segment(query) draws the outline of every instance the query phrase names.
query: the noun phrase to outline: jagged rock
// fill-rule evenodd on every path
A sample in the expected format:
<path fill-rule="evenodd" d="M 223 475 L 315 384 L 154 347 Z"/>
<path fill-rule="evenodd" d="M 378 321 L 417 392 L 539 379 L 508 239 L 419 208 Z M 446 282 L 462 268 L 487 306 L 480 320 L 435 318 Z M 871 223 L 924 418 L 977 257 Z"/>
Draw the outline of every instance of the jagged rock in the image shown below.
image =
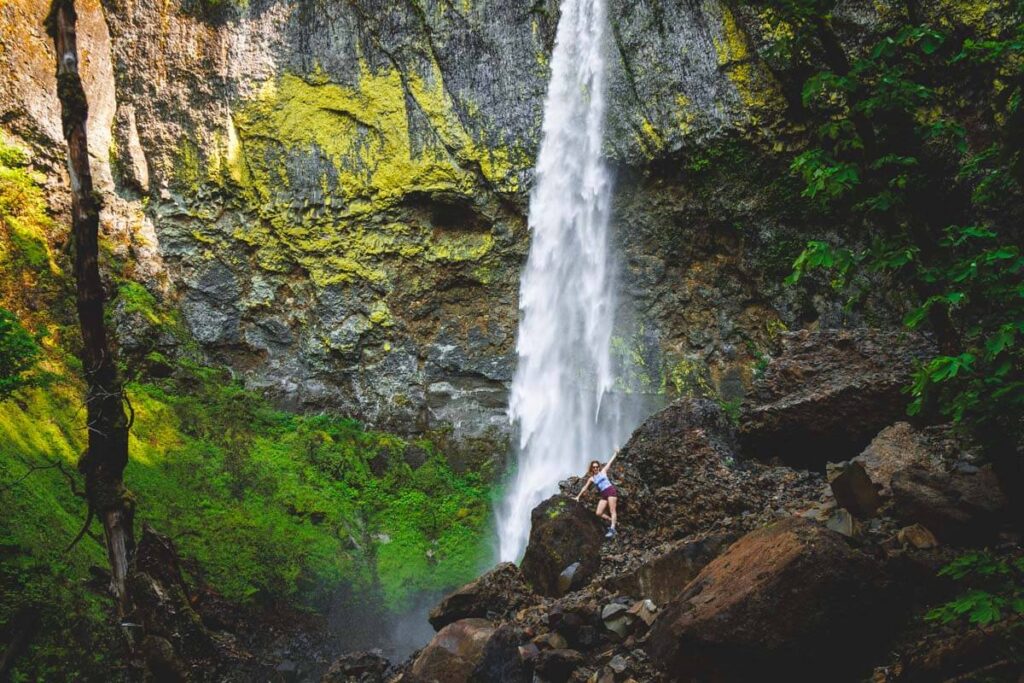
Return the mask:
<path fill-rule="evenodd" d="M 636 616 L 628 612 L 628 608 L 624 605 L 619 603 L 610 603 L 603 608 L 601 614 L 601 618 L 605 628 L 619 636 L 621 638 L 625 638 L 628 634 L 632 625 L 636 620 Z"/>
<path fill-rule="evenodd" d="M 563 570 L 558 577 L 558 594 L 561 595 L 569 592 L 574 586 L 574 584 L 579 585 L 577 578 L 577 574 L 581 566 L 581 562 L 574 562 Z"/>
<path fill-rule="evenodd" d="M 846 460 L 858 454 L 880 430 L 905 415 L 907 398 L 902 392 L 917 360 L 930 354 L 932 347 L 925 339 L 901 333 L 869 329 L 802 331 L 782 334 L 782 353 L 771 360 L 743 406 L 740 431 L 744 454 L 766 460 L 775 458 L 797 466 L 821 466 L 828 460 Z"/>
<path fill-rule="evenodd" d="M 861 465 L 882 496 L 890 496 L 890 481 L 894 473 L 913 464 L 926 465 L 938 462 L 938 458 L 933 457 L 931 445 L 927 436 L 906 422 L 899 422 L 880 431 L 862 453 L 853 459 Z"/>
<path fill-rule="evenodd" d="M 482 657 L 470 676 L 471 683 L 490 683 L 496 681 L 511 683 L 531 683 L 533 668 L 533 657 L 523 658 L 519 649 L 524 635 L 509 625 L 503 625 L 498 628 L 485 645 Z"/>
<path fill-rule="evenodd" d="M 900 529 L 897 535 L 898 541 L 902 544 L 907 544 L 919 549 L 929 549 L 937 546 L 938 542 L 933 533 L 921 524 L 914 524 Z"/>
<path fill-rule="evenodd" d="M 424 683 L 465 683 L 471 680 L 474 670 L 483 660 L 486 646 L 496 631 L 492 623 L 484 619 L 472 618 L 457 621 L 441 629 L 415 659 L 410 670 L 414 680 Z"/>
<path fill-rule="evenodd" d="M 645 599 L 639 601 L 629 609 L 629 613 L 635 616 L 642 621 L 645 625 L 650 626 L 656 618 L 658 614 L 658 607 L 651 599 Z"/>
<path fill-rule="evenodd" d="M 390 666 L 389 662 L 379 650 L 349 653 L 334 661 L 330 667 L 321 679 L 321 683 L 382 683 Z"/>
<path fill-rule="evenodd" d="M 895 502 L 894 515 L 905 524 L 921 523 L 941 541 L 957 545 L 983 545 L 995 537 L 1008 512 L 1008 502 L 991 467 L 980 468 L 977 473 L 967 474 L 957 471 L 947 473 L 916 465 L 901 470 L 892 476 L 891 485 Z"/>
<path fill-rule="evenodd" d="M 833 512 L 825 523 L 826 528 L 848 537 L 854 536 L 857 530 L 856 522 L 848 510 L 840 508 Z"/>
<path fill-rule="evenodd" d="M 858 676 L 853 664 L 864 660 L 889 621 L 881 568 L 875 559 L 851 547 L 843 537 L 809 521 L 792 517 L 746 535 L 708 565 L 664 611 L 651 628 L 644 648 L 657 665 L 673 680 L 704 679 L 730 681 L 767 680 L 777 675 L 780 680 L 846 680 Z"/>
<path fill-rule="evenodd" d="M 563 683 L 569 679 L 573 672 L 583 664 L 585 660 L 583 655 L 578 651 L 570 649 L 543 650 L 537 658 L 536 669 L 537 673 L 546 681 L 550 683 Z"/>
<path fill-rule="evenodd" d="M 568 643 L 562 635 L 556 632 L 549 632 L 535 637 L 532 642 L 540 649 L 564 649 L 568 647 Z"/>
<path fill-rule="evenodd" d="M 522 574 L 539 594 L 547 596 L 559 595 L 559 575 L 571 564 L 578 562 L 580 566 L 573 575 L 573 588 L 585 585 L 597 570 L 600 563 L 601 546 L 604 540 L 604 526 L 591 510 L 565 496 L 556 495 L 543 502 L 532 511 L 530 536 L 527 548 L 520 566 Z"/>
<path fill-rule="evenodd" d="M 429 620 L 436 631 L 457 620 L 474 617 L 500 618 L 514 612 L 532 601 L 534 597 L 533 592 L 527 584 L 521 571 L 512 563 L 502 563 L 473 581 L 445 597 L 440 603 L 431 610 Z"/>
<path fill-rule="evenodd" d="M 838 505 L 860 518 L 871 518 L 883 504 L 872 480 L 861 463 L 852 461 L 829 466 L 827 475 L 831 489 Z"/>
<path fill-rule="evenodd" d="M 775 507 L 782 501 L 795 506 L 802 500 L 817 500 L 821 481 L 816 474 L 744 460 L 736 456 L 735 428 L 716 401 L 688 398 L 677 401 L 645 421 L 622 449 L 619 459 L 621 489 L 629 492 L 633 514 L 622 513 L 620 525 L 632 526 L 651 532 L 647 541 L 681 539 L 691 535 L 749 530 L 772 519 Z"/>
<path fill-rule="evenodd" d="M 735 539 L 735 534 L 718 534 L 696 541 L 683 541 L 674 543 L 668 550 L 645 562 L 634 570 L 612 577 L 606 584 L 613 590 L 636 597 L 649 598 L 659 605 L 664 604 L 676 596 L 697 573 Z"/>
<path fill-rule="evenodd" d="M 134 570 L 129 575 L 129 587 L 135 607 L 130 620 L 141 624 L 146 635 L 166 640 L 172 647 L 176 657 L 182 660 L 201 659 L 215 653 L 215 642 L 192 606 L 187 586 L 181 573 L 177 553 L 170 539 L 156 532 L 147 525 L 143 525 L 143 533 L 137 544 L 134 559 Z M 159 642 L 157 649 L 162 652 L 167 649 Z M 161 654 L 159 661 L 170 661 Z"/>

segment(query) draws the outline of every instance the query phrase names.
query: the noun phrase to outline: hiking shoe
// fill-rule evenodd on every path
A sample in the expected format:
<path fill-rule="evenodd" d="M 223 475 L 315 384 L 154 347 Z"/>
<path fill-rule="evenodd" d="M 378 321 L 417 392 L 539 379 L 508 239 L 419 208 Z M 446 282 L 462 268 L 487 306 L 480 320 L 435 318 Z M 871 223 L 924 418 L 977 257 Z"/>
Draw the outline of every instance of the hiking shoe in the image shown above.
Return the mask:
<path fill-rule="evenodd" d="M 605 537 L 610 539 L 611 538 L 615 537 L 617 532 L 616 532 L 615 528 L 611 527 L 613 528 L 609 528 L 605 535 Z"/>

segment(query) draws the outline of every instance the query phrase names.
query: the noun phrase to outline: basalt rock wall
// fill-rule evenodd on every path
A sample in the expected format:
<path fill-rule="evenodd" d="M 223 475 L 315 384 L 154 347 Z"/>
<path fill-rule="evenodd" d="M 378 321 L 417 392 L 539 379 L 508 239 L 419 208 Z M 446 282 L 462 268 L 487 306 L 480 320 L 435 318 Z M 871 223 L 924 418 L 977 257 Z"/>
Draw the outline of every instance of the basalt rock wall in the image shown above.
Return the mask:
<path fill-rule="evenodd" d="M 122 351 L 141 357 L 190 349 L 232 367 L 250 384 L 295 407 L 341 409 L 383 427 L 410 432 L 450 428 L 457 439 L 506 439 L 506 392 L 513 373 L 519 275 L 528 244 L 526 216 L 558 10 L 557 1 L 419 0 L 398 3 L 369 0 L 79 0 L 80 42 L 90 105 L 90 150 L 104 205 L 112 293 L 139 282 L 160 313 L 140 316 L 138 305 L 114 305 Z M 827 289 L 798 297 L 778 284 L 807 233 L 785 154 L 804 134 L 793 111 L 790 74 L 764 57 L 768 39 L 758 12 L 721 1 L 610 1 L 608 156 L 617 171 L 615 237 L 623 291 L 616 348 L 621 388 L 656 394 L 718 391 L 731 399 L 743 395 L 757 363 L 784 327 L 846 323 Z M 7 0 L 0 9 L 0 128 L 6 143 L 26 149 L 52 189 L 50 206 L 58 217 L 66 213 L 65 175 L 50 44 L 42 27 L 47 0 Z M 833 17 L 837 36 L 853 52 L 887 19 L 884 3 L 842 2 Z M 959 3 L 938 3 L 932 10 L 956 15 Z M 51 241 L 62 246 L 67 235 L 58 228 Z"/>

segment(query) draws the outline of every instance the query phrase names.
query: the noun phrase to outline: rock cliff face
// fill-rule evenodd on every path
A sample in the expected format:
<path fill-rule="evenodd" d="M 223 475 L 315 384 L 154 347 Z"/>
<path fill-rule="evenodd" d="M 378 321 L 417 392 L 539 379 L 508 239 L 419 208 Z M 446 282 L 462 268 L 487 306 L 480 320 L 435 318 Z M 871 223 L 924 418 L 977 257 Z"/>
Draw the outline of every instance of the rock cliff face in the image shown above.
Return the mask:
<path fill-rule="evenodd" d="M 503 440 L 507 427 L 504 411 L 514 358 L 518 278 L 528 239 L 526 215 L 558 2 L 314 0 L 84 0 L 79 3 L 84 70 L 91 101 L 90 142 L 117 279 L 141 282 L 166 310 L 180 311 L 180 335 L 141 333 L 142 319 L 119 317 L 123 349 L 141 355 L 197 343 L 203 352 L 292 406 L 340 408 L 381 426 L 408 432 L 450 427 L 458 439 Z M 756 360 L 781 328 L 795 324 L 841 321 L 826 294 L 800 302 L 777 285 L 800 241 L 801 219 L 785 200 L 794 193 L 779 153 L 801 134 L 788 120 L 785 78 L 757 53 L 765 42 L 758 14 L 716 0 L 692 3 L 613 1 L 608 152 L 619 168 L 615 226 L 624 289 L 616 347 L 623 386 L 653 394 L 717 389 L 729 398 L 743 395 Z M 0 129 L 9 141 L 32 151 L 34 166 L 48 174 L 54 211 L 65 211 L 62 152 L 50 46 L 42 28 L 47 0 L 15 0 L 0 7 Z M 852 50 L 883 18 L 872 5 L 854 0 L 841 3 L 834 22 Z"/>

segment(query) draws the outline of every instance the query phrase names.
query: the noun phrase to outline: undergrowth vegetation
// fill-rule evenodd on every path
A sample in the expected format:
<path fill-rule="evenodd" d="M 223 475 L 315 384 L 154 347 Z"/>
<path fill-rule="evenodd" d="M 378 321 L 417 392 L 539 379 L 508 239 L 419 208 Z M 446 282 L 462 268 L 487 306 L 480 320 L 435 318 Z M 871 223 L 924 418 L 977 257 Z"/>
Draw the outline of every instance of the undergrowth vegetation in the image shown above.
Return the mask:
<path fill-rule="evenodd" d="M 337 415 L 299 415 L 276 409 L 265 398 L 242 387 L 227 371 L 197 363 L 189 346 L 177 358 L 150 359 L 132 369 L 127 393 L 134 416 L 125 481 L 137 503 L 136 525 L 148 524 L 175 540 L 189 581 L 251 608 L 319 610 L 337 595 L 357 595 L 384 612 L 402 613 L 425 591 L 434 592 L 466 582 L 477 573 L 490 545 L 486 534 L 490 492 L 479 474 L 456 472 L 433 443 L 425 439 L 409 441 Z M 107 587 L 107 562 L 100 523 L 94 521 L 79 544 L 68 550 L 87 514 L 76 464 L 86 445 L 84 386 L 75 356 L 71 289 L 52 249 L 56 224 L 47 216 L 41 186 L 20 151 L 0 144 L 0 267 L 0 446 L 0 637 L 23 648 L 11 675 L 14 680 L 98 680 L 107 676 L 120 648 Z M 179 328 L 175 314 L 163 310 L 142 285 L 122 282 L 109 309 L 143 316 L 150 325 Z M 160 378 L 146 375 L 147 364 L 160 365 Z"/>

